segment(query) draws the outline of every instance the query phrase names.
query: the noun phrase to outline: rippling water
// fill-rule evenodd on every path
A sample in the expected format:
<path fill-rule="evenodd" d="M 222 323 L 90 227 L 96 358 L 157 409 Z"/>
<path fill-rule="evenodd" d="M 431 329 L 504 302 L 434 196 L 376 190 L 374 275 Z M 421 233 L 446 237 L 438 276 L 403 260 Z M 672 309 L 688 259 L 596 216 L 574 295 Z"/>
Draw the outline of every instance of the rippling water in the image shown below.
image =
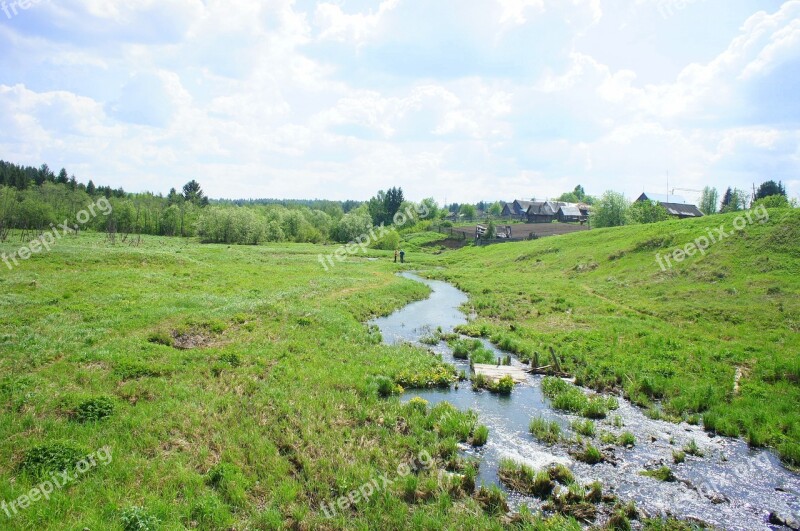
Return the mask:
<path fill-rule="evenodd" d="M 500 459 L 509 457 L 537 468 L 557 462 L 568 465 L 582 483 L 601 480 L 605 489 L 612 491 L 624 500 L 634 500 L 641 511 L 650 516 L 670 514 L 680 518 L 696 518 L 726 530 L 786 529 L 766 524 L 771 511 L 797 518 L 800 513 L 800 476 L 784 468 L 773 454 L 767 451 L 750 449 L 742 440 L 709 436 L 701 427 L 650 420 L 636 407 L 620 398 L 620 408 L 603 421 L 596 421 L 598 435 L 602 429 L 616 434 L 628 430 L 637 437 L 634 448 L 604 447 L 597 439 L 593 443 L 616 458 L 616 465 L 605 463 L 592 466 L 573 460 L 564 446 L 549 447 L 538 443 L 528 432 L 529 420 L 536 415 L 558 421 L 566 432 L 576 417 L 553 410 L 540 390 L 541 377 L 531 375 L 526 383 L 517 386 L 509 398 L 483 391 L 474 393 L 468 383 L 457 389 L 416 391 L 405 393 L 404 400 L 418 396 L 434 404 L 445 400 L 462 409 L 473 409 L 490 430 L 489 443 L 480 450 L 465 449 L 465 453 L 478 457 L 481 462 L 478 481 L 484 484 L 499 484 L 497 472 Z M 406 272 L 403 277 L 425 283 L 433 290 L 429 299 L 413 303 L 387 317 L 374 320 L 387 344 L 402 342 L 419 343 L 420 338 L 430 335 L 438 326 L 447 333 L 468 320 L 459 307 L 468 300 L 467 295 L 446 282 L 428 280 Z M 639 475 L 639 471 L 664 464 L 672 468 L 679 482 L 667 483 Z M 688 456 L 683 464 L 673 465 L 672 451 L 682 448 L 693 439 L 705 455 L 701 458 Z M 446 361 L 469 374 L 469 362 L 455 359 L 446 343 L 431 348 Z M 522 504 L 537 507 L 540 501 L 509 493 L 512 507 Z M 625 426 L 619 429 L 612 426 L 611 419 L 618 414 Z M 486 346 L 500 355 L 501 351 L 486 341 Z"/>

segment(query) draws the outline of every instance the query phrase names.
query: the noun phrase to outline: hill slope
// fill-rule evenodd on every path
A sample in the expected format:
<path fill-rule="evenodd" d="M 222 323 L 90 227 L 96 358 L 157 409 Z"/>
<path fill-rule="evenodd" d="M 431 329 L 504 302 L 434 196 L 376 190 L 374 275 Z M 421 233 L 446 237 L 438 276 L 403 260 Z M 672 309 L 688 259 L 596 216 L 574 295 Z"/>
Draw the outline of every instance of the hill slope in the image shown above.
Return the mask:
<path fill-rule="evenodd" d="M 800 335 L 800 210 L 772 210 L 764 223 L 735 214 L 593 231 L 522 243 L 467 249 L 444 256 L 448 268 L 435 274 L 468 291 L 480 319 L 469 329 L 472 333 L 490 336 L 495 343 L 526 358 L 542 354 L 541 366 L 549 363 L 548 347 L 555 347 L 567 369 L 583 384 L 598 389 L 621 389 L 635 402 L 649 409 L 648 413 L 699 422 L 701 417 L 707 429 L 731 436 L 743 435 L 754 446 L 774 445 L 787 463 L 800 465 Z M 708 248 L 678 262 L 673 251 L 693 242 L 705 247 L 707 238 Z"/>

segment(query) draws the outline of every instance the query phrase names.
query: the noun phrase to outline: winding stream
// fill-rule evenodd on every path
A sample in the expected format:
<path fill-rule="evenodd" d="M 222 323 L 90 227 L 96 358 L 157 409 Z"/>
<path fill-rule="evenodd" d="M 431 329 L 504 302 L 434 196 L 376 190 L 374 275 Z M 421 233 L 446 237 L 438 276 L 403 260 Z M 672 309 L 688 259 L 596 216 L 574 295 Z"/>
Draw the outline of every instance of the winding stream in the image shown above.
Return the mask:
<path fill-rule="evenodd" d="M 556 462 L 566 464 L 583 484 L 596 480 L 624 500 L 634 500 L 638 508 L 648 516 L 671 515 L 683 519 L 698 519 L 723 529 L 738 530 L 789 529 L 767 524 L 771 511 L 798 520 L 800 513 L 800 476 L 785 469 L 774 455 L 767 451 L 750 449 L 742 440 L 708 435 L 701 427 L 649 419 L 636 407 L 620 397 L 620 408 L 610 414 L 607 420 L 596 421 L 598 435 L 603 430 L 617 434 L 628 430 L 636 436 L 636 445 L 630 449 L 602 445 L 597 438 L 592 442 L 616 459 L 616 464 L 603 463 L 591 466 L 573 459 L 563 445 L 549 447 L 538 442 L 528 431 L 530 419 L 538 415 L 560 423 L 565 433 L 570 433 L 570 422 L 578 417 L 553 410 L 540 390 L 541 377 L 531 375 L 526 383 L 518 385 L 509 397 L 498 396 L 485 391 L 473 392 L 469 383 L 462 383 L 459 389 L 414 390 L 404 394 L 404 401 L 417 396 L 435 404 L 444 400 L 463 410 L 471 409 L 477 412 L 481 423 L 486 424 L 490 431 L 488 444 L 479 450 L 465 449 L 465 453 L 480 459 L 478 484 L 500 484 L 497 473 L 500 460 L 507 457 L 540 468 Z M 446 361 L 469 374 L 469 362 L 455 359 L 446 342 L 432 347 L 419 343 L 422 337 L 428 336 L 440 326 L 444 332 L 452 332 L 454 327 L 468 321 L 460 308 L 468 299 L 467 295 L 445 282 L 424 279 L 411 273 L 402 273 L 403 277 L 426 284 L 433 291 L 428 299 L 412 303 L 389 316 L 371 321 L 381 329 L 385 344 L 408 342 L 432 349 Z M 656 468 L 663 465 L 671 467 L 679 481 L 667 483 L 639 475 L 641 470 Z M 704 457 L 687 457 L 684 463 L 673 465 L 672 451 L 681 449 L 692 440 L 696 441 Z M 532 508 L 540 507 L 541 501 L 509 492 L 509 503 L 513 508 L 525 503 Z M 615 429 L 611 420 L 618 414 L 625 427 Z M 486 347 L 501 355 L 501 351 L 485 340 Z M 523 366 L 516 359 L 513 364 Z"/>

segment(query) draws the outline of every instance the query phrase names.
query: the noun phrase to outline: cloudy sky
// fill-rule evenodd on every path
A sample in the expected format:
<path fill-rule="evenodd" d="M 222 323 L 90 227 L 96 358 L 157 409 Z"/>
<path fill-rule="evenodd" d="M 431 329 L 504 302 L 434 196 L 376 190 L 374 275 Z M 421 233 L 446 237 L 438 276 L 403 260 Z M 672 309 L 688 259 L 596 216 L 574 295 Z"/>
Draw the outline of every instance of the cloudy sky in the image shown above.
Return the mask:
<path fill-rule="evenodd" d="M 83 181 L 164 193 L 195 177 L 211 197 L 368 198 L 381 188 L 401 185 L 409 198 L 452 202 L 556 196 L 580 183 L 593 195 L 612 188 L 633 198 L 644 190 L 665 193 L 670 188 L 699 189 L 706 185 L 747 189 L 767 179 L 783 180 L 792 197 L 800 194 L 800 0 L 333 0 L 325 3 L 308 0 L 28 0 L 0 0 L 0 159 L 37 166 L 65 167 Z"/>

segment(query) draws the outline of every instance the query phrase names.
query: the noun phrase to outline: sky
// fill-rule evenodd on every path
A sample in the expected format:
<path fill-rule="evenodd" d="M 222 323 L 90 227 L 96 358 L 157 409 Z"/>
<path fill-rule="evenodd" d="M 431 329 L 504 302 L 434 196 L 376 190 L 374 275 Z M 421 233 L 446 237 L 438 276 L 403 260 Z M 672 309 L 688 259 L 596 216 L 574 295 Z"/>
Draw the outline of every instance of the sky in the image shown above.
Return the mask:
<path fill-rule="evenodd" d="M 593 196 L 613 189 L 633 199 L 643 191 L 679 194 L 693 201 L 704 186 L 749 190 L 767 179 L 782 180 L 792 198 L 800 195 L 800 0 L 336 0 L 321 2 L 306 0 L 0 0 L 0 159 L 26 165 L 64 167 L 81 181 L 161 194 L 195 178 L 211 198 L 285 198 L 368 199 L 379 190 L 400 185 L 409 199 L 434 198 L 440 203 L 553 198 L 581 184 Z"/>

